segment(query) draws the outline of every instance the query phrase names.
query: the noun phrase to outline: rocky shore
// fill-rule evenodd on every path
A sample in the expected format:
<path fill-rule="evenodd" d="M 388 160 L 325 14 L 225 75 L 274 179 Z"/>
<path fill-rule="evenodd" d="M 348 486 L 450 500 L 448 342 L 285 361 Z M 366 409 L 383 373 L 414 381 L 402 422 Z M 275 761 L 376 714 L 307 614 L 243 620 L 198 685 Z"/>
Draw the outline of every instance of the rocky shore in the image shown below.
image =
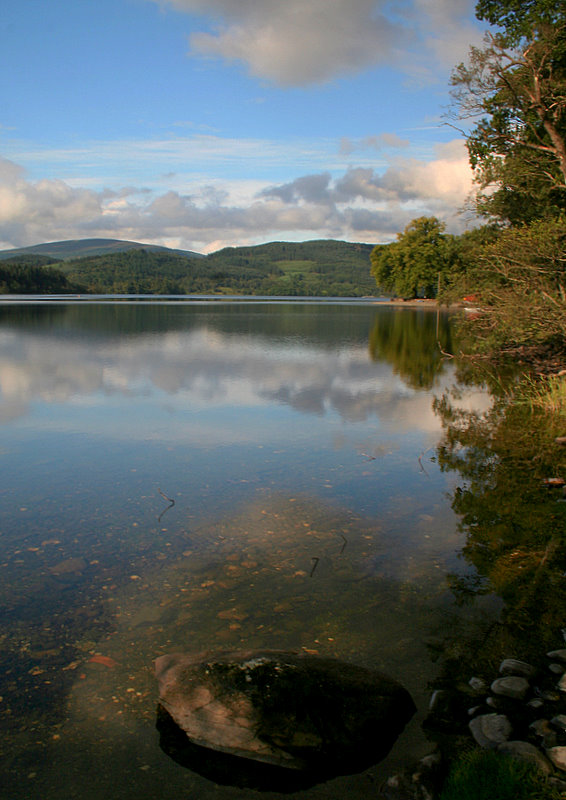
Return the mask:
<path fill-rule="evenodd" d="M 490 676 L 470 676 L 468 683 L 435 689 L 431 697 L 425 728 L 435 746 L 434 751 L 406 773 L 389 778 L 381 788 L 379 797 L 385 800 L 432 800 L 437 797 L 452 760 L 466 748 L 477 747 L 492 750 L 536 765 L 550 784 L 566 798 L 566 647 L 548 652 L 537 667 L 517 658 L 506 658 L 500 663 L 498 673 Z"/>

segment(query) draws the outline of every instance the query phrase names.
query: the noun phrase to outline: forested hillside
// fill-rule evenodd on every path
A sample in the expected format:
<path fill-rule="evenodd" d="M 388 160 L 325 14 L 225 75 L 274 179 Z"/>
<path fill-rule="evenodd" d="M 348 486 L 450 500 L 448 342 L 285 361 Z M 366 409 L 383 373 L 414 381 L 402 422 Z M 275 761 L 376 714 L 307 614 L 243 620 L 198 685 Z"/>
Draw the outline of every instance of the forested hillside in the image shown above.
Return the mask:
<path fill-rule="evenodd" d="M 0 294 L 57 294 L 73 292 L 78 290 L 63 273 L 62 271 L 54 267 L 57 262 L 48 256 L 28 256 L 0 261 Z"/>
<path fill-rule="evenodd" d="M 65 276 L 71 291 L 98 293 L 159 294 L 231 294 L 311 296 L 361 296 L 375 293 L 376 287 L 370 272 L 371 245 L 323 240 L 303 243 L 278 242 L 252 247 L 227 248 L 207 256 L 190 257 L 169 251 L 162 252 L 137 249 L 58 261 L 49 258 L 47 270 L 56 270 Z M 18 259 L 11 259 L 10 264 L 20 264 L 24 272 L 31 257 L 23 255 Z M 3 287 L 4 293 L 17 291 L 7 283 Z M 45 291 L 38 285 L 36 292 Z"/>

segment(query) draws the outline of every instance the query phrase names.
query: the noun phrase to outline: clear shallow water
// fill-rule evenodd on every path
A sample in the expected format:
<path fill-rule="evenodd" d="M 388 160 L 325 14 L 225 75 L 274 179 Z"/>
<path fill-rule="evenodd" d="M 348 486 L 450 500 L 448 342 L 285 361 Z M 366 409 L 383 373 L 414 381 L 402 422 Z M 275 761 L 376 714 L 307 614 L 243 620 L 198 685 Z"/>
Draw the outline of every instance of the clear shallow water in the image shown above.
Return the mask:
<path fill-rule="evenodd" d="M 242 789 L 223 787 L 179 767 L 160 750 L 155 726 L 156 692 L 151 661 L 163 652 L 247 648 L 303 649 L 379 668 L 404 682 L 420 709 L 385 763 L 359 776 L 344 777 L 301 793 L 310 797 L 365 797 L 387 771 L 429 750 L 420 728 L 428 699 L 427 682 L 436 674 L 426 644 L 453 611 L 444 575 L 456 566 L 461 540 L 447 494 L 452 479 L 439 471 L 433 457 L 441 431 L 431 400 L 451 382 L 450 365 L 440 360 L 438 338 L 448 350 L 449 320 L 432 312 L 383 308 L 370 303 L 154 302 L 13 303 L 0 306 L 0 406 L 2 475 L 0 517 L 0 596 L 3 610 L 1 716 L 7 797 L 123 798 L 242 797 Z"/>

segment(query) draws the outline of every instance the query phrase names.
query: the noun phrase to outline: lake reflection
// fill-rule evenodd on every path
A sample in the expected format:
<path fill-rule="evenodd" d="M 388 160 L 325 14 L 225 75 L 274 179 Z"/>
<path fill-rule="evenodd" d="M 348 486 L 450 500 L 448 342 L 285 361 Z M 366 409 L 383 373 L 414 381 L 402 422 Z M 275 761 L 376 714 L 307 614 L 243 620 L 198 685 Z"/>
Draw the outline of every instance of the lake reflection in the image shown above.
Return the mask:
<path fill-rule="evenodd" d="M 446 492 L 454 479 L 439 471 L 431 456 L 442 432 L 431 402 L 453 379 L 436 341 L 448 348 L 449 320 L 426 311 L 392 310 L 367 303 L 321 304 L 265 303 L 155 303 L 145 305 L 118 303 L 21 304 L 0 306 L 0 415 L 3 465 L 0 554 L 3 578 L 0 594 L 6 614 L 2 654 L 2 717 L 7 785 L 25 797 L 97 798 L 108 792 L 115 798 L 233 797 L 234 793 L 179 767 L 160 751 L 154 725 L 156 693 L 150 664 L 157 655 L 172 651 L 249 647 L 303 649 L 382 669 L 405 683 L 421 710 L 381 770 L 428 751 L 419 727 L 434 669 L 428 658 L 426 640 L 451 604 L 444 577 L 454 564 L 462 541 Z M 365 797 L 377 770 L 309 789 L 305 797 Z"/>

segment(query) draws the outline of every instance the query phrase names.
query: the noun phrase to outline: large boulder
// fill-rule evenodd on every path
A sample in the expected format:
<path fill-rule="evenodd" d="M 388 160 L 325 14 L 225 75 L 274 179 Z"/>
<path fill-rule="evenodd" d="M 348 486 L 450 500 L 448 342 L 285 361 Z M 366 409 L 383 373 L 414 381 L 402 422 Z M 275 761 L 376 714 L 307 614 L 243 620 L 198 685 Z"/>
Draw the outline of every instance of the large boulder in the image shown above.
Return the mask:
<path fill-rule="evenodd" d="M 183 731 L 193 749 L 205 749 L 282 768 L 313 774 L 322 779 L 335 775 L 360 771 L 382 759 L 388 752 L 416 709 L 410 694 L 396 681 L 376 671 L 328 658 L 277 651 L 250 651 L 218 654 L 212 656 L 177 654 L 162 656 L 155 661 L 155 669 L 159 687 L 158 725 L 163 738 L 176 741 L 174 757 L 178 758 L 179 737 L 171 730 L 171 724 Z"/>

